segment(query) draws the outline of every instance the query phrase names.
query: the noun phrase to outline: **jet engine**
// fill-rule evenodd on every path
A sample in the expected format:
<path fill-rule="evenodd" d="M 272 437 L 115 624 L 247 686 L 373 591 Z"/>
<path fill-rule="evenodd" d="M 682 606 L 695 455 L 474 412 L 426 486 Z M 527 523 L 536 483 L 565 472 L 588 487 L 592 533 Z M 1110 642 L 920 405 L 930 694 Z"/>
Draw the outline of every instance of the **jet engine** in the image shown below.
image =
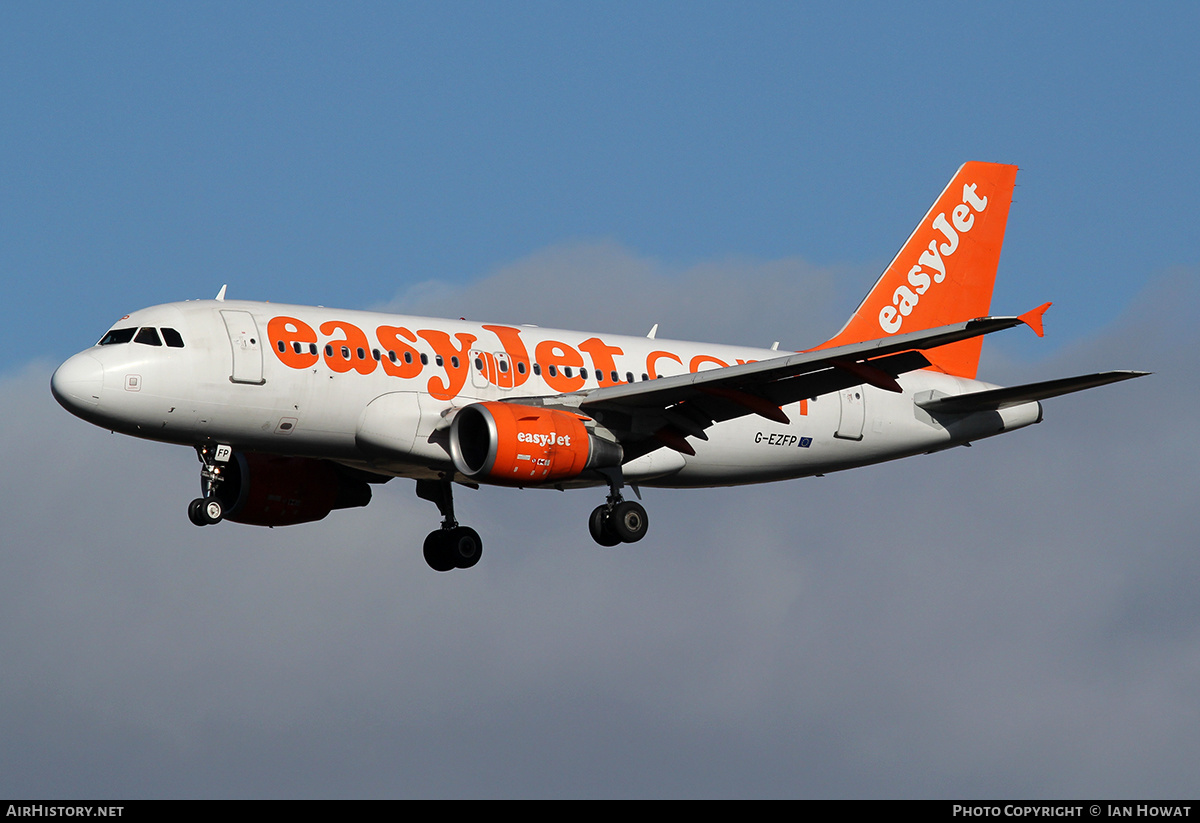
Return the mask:
<path fill-rule="evenodd" d="M 594 421 L 582 415 L 559 410 L 496 402 L 482 402 L 466 406 L 455 415 L 450 430 L 450 450 L 456 469 L 467 477 L 508 485 L 533 485 L 576 477 L 586 470 L 620 465 L 623 455 L 621 445 L 596 435 Z"/>
<path fill-rule="evenodd" d="M 322 520 L 334 509 L 366 506 L 371 500 L 371 489 L 365 481 L 348 476 L 332 463 L 316 459 L 236 452 L 226 465 L 216 496 L 224 506 L 223 518 L 238 523 L 265 526 L 281 526 Z"/>

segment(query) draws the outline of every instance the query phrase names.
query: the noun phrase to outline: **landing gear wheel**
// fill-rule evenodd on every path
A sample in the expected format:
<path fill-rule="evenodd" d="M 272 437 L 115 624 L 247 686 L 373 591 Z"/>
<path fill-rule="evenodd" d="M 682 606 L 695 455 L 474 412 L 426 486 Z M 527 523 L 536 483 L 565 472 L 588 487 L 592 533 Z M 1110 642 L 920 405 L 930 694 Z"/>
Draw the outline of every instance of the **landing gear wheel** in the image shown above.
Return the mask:
<path fill-rule="evenodd" d="M 201 499 L 200 513 L 206 524 L 215 524 L 221 521 L 224 515 L 224 510 L 222 502 L 217 497 L 213 496 Z"/>
<path fill-rule="evenodd" d="M 210 525 L 221 522 L 221 518 L 224 517 L 224 505 L 221 500 L 214 497 L 207 497 L 200 501 L 200 516 L 204 516 L 204 522 Z"/>
<path fill-rule="evenodd" d="M 423 552 L 426 563 L 434 570 L 440 572 L 451 571 L 455 566 L 455 562 L 450 550 L 449 540 L 447 539 L 448 531 L 440 529 L 429 534 L 424 541 Z"/>
<path fill-rule="evenodd" d="M 450 531 L 448 540 L 449 554 L 457 568 L 462 569 L 470 568 L 477 564 L 482 554 L 482 542 L 477 532 L 472 528 L 460 526 Z"/>
<path fill-rule="evenodd" d="M 601 505 L 592 511 L 588 524 L 590 533 L 595 542 L 602 546 L 609 547 L 617 545 L 621 541 L 612 531 L 608 514 L 608 509 L 607 505 Z"/>
<path fill-rule="evenodd" d="M 448 571 L 455 568 L 466 569 L 472 567 L 478 563 L 482 553 L 482 540 L 474 529 L 459 525 L 454 515 L 452 487 L 448 478 L 443 476 L 440 480 L 420 479 L 416 482 L 417 496 L 436 504 L 442 516 L 442 528 L 429 534 L 425 539 L 423 553 L 427 564 L 436 571 Z"/>
<path fill-rule="evenodd" d="M 204 498 L 196 498 L 188 505 L 188 516 L 190 521 L 197 526 L 203 526 L 209 524 L 203 515 Z"/>
<path fill-rule="evenodd" d="M 630 543 L 637 542 L 645 536 L 648 526 L 648 518 L 645 509 L 639 504 L 633 501 L 623 501 L 614 506 L 608 518 L 608 527 L 617 538 L 623 542 Z"/>

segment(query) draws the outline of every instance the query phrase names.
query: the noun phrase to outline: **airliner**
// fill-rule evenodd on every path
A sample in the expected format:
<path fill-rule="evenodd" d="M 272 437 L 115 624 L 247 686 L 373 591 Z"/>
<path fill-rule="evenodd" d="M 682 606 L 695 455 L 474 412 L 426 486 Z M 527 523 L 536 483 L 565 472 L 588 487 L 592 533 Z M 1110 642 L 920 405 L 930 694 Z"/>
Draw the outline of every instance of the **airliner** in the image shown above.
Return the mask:
<path fill-rule="evenodd" d="M 437 571 L 474 567 L 483 554 L 480 534 L 456 520 L 452 488 L 485 484 L 522 488 L 607 488 L 607 495 L 587 520 L 591 537 L 603 547 L 640 541 L 649 529 L 640 487 L 719 487 L 808 477 L 958 446 L 1042 421 L 1042 400 L 1147 374 L 1135 371 L 1112 371 L 1004 388 L 975 379 L 984 335 L 1023 325 L 1040 335 L 1048 303 L 1018 316 L 988 315 L 1017 170 L 1016 166 L 970 161 L 961 167 L 839 333 L 812 349 L 794 352 L 659 339 L 656 327 L 643 337 L 225 299 L 183 301 L 143 309 L 124 316 L 93 345 L 62 363 L 51 378 L 52 395 L 72 414 L 111 431 L 196 449 L 203 495 L 190 502 L 187 515 L 198 527 L 228 521 L 272 527 L 322 520 L 333 510 L 367 505 L 373 485 L 398 477 L 415 479 L 417 496 L 438 506 L 442 524 L 424 540 L 423 557 Z"/>

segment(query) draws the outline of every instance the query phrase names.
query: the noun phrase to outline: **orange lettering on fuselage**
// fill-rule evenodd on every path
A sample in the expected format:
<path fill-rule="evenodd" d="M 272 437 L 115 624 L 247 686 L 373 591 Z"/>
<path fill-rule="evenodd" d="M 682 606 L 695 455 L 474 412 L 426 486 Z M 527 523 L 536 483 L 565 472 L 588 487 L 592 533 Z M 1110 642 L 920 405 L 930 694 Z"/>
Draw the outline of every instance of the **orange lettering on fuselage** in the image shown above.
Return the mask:
<path fill-rule="evenodd" d="M 345 335 L 344 339 L 330 340 L 325 347 L 324 358 L 327 365 L 335 372 L 344 373 L 353 370 L 365 375 L 374 371 L 376 364 L 369 351 L 370 345 L 363 331 L 352 324 L 342 321 L 329 321 L 320 326 L 321 334 L 330 335 L 337 331 Z"/>
<path fill-rule="evenodd" d="M 598 382 L 602 386 L 608 383 L 612 383 L 612 374 L 617 369 L 613 355 L 620 355 L 624 353 L 621 348 L 607 345 L 599 337 L 592 337 L 580 344 L 579 349 L 585 352 L 591 357 L 593 365 L 597 373 Z"/>
<path fill-rule="evenodd" d="M 445 382 L 439 377 L 431 377 L 427 385 L 428 393 L 438 400 L 451 400 L 459 394 L 465 384 L 469 370 L 469 351 L 477 336 L 467 333 L 459 333 L 455 335 L 461 348 L 455 348 L 447 332 L 427 329 L 417 331 L 418 335 L 427 340 L 442 359 L 446 374 Z"/>
<path fill-rule="evenodd" d="M 326 341 L 317 354 L 312 351 L 321 341 L 311 325 L 291 316 L 277 316 L 267 321 L 268 337 L 280 362 L 296 370 L 310 368 L 322 359 L 331 370 L 338 373 L 357 372 L 364 375 L 372 374 L 379 365 L 389 377 L 416 379 L 428 364 L 415 344 L 421 339 L 430 343 L 446 376 L 431 376 L 426 389 L 437 400 L 453 400 L 464 390 L 472 365 L 472 347 L 482 364 L 478 371 L 492 384 L 506 390 L 526 384 L 532 372 L 528 349 L 518 328 L 500 325 L 480 326 L 495 335 L 509 362 L 501 369 L 501 355 L 478 348 L 475 334 L 461 332 L 454 335 L 435 329 L 413 331 L 403 326 L 379 325 L 374 332 L 381 351 L 372 348 L 364 331 L 352 323 L 336 320 L 323 323 L 318 328 Z M 612 373 L 618 369 L 615 357 L 625 353 L 622 348 L 608 344 L 598 337 L 591 337 L 574 347 L 559 340 L 543 340 L 536 345 L 533 361 L 539 364 L 540 377 L 553 392 L 573 392 L 585 387 L 583 351 L 590 357 L 598 385 L 612 384 Z M 656 365 L 662 360 L 673 361 L 681 367 L 685 364 L 679 354 L 657 349 L 646 357 L 646 372 L 654 380 L 661 376 Z M 694 373 L 707 363 L 720 368 L 728 364 L 712 355 L 694 355 L 688 365 Z"/>
<path fill-rule="evenodd" d="M 486 373 L 487 379 L 494 384 L 503 388 L 517 387 L 525 383 L 529 376 L 528 353 L 518 329 L 499 325 L 483 325 L 482 328 L 495 334 L 508 357 L 509 362 L 507 373 L 501 372 L 494 368 L 489 368 Z M 523 364 L 519 369 L 517 364 Z"/>
<path fill-rule="evenodd" d="M 690 362 L 690 372 L 695 373 L 699 371 L 701 366 L 706 363 L 711 363 L 721 368 L 728 367 L 727 363 L 713 356 L 701 354 L 692 358 Z"/>
<path fill-rule="evenodd" d="M 419 375 L 422 370 L 419 350 L 400 339 L 403 338 L 411 342 L 416 342 L 418 338 L 411 330 L 401 327 L 384 325 L 377 328 L 376 335 L 379 342 L 385 351 L 380 361 L 382 367 L 388 375 L 405 379 L 410 379 Z M 390 358 L 393 351 L 396 356 L 395 362 Z"/>
<path fill-rule="evenodd" d="M 267 329 L 268 338 L 276 355 L 283 364 L 293 369 L 304 369 L 315 365 L 319 359 L 319 355 L 313 352 L 310 347 L 317 342 L 317 335 L 311 326 L 296 318 L 283 316 L 270 319 Z"/>
<path fill-rule="evenodd" d="M 650 353 L 647 358 L 647 373 L 651 379 L 658 379 L 660 376 L 655 367 L 659 359 L 670 359 L 682 365 L 682 361 L 680 357 L 672 353 L 665 351 L 657 350 Z"/>
<path fill-rule="evenodd" d="M 584 385 L 584 378 L 579 373 L 574 373 L 568 378 L 564 372 L 565 367 L 576 370 L 583 366 L 584 360 L 577 350 L 560 341 L 546 340 L 536 345 L 535 354 L 537 362 L 541 364 L 543 380 L 554 390 L 560 392 L 576 391 Z"/>

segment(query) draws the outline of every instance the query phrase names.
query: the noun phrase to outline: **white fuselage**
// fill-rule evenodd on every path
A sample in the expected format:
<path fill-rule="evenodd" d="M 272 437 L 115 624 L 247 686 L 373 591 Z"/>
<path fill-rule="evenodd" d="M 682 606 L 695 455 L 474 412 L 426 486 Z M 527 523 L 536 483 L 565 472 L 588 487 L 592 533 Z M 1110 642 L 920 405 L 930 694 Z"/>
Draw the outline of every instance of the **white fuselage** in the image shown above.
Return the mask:
<path fill-rule="evenodd" d="M 386 475 L 431 478 L 455 472 L 443 434 L 455 410 L 474 402 L 562 396 L 616 384 L 776 358 L 779 352 L 722 345 L 254 302 L 202 300 L 155 306 L 124 317 L 113 329 L 175 329 L 183 346 L 131 341 L 99 344 L 76 355 L 59 369 L 52 384 L 56 395 L 71 412 L 102 427 L 143 438 L 190 445 L 221 442 L 239 450 L 327 459 Z M 1038 402 L 970 414 L 931 416 L 915 403 L 920 396 L 961 394 L 989 389 L 992 385 L 923 369 L 900 376 L 900 394 L 864 385 L 784 406 L 786 425 L 751 413 L 710 427 L 707 440 L 689 437 L 694 456 L 662 447 L 624 464 L 626 480 L 652 486 L 715 486 L 754 483 L 819 474 L 950 447 L 1037 422 L 1042 415 Z"/>

